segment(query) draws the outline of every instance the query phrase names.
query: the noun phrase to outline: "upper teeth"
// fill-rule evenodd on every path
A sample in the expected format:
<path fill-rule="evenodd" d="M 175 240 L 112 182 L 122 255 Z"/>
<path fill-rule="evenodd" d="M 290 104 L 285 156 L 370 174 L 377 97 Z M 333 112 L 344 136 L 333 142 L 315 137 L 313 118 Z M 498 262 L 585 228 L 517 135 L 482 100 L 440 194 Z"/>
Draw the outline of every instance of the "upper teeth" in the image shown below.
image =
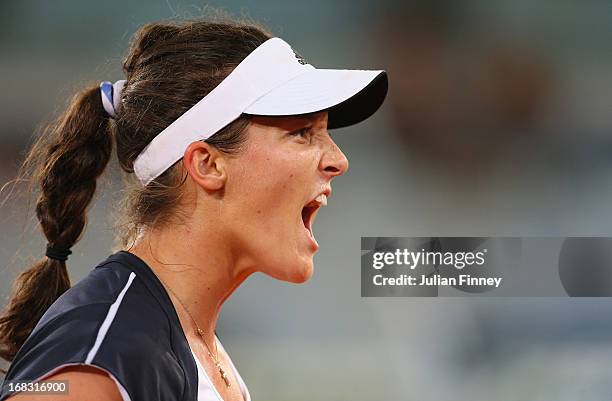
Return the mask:
<path fill-rule="evenodd" d="M 315 201 L 319 203 L 319 204 L 323 206 L 327 205 L 327 196 L 324 194 L 319 194 L 315 199 Z"/>

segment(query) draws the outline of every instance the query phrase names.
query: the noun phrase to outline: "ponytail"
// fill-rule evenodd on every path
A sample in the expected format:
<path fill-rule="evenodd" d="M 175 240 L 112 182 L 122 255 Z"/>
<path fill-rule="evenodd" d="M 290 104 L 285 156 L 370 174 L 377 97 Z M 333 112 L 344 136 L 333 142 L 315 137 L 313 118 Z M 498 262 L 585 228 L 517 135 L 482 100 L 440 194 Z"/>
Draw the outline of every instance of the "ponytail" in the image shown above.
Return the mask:
<path fill-rule="evenodd" d="M 30 182 L 29 189 L 39 189 L 35 212 L 47 241 L 47 255 L 19 275 L 13 285 L 13 294 L 0 318 L 0 357 L 11 362 L 39 320 L 52 303 L 71 286 L 65 260 L 69 249 L 80 239 L 87 221 L 86 213 L 96 189 L 96 180 L 104 172 L 112 151 L 112 137 L 110 120 L 103 107 L 99 87 L 92 85 L 74 97 L 65 112 L 45 129 L 31 148 L 19 172 L 20 177 Z"/>

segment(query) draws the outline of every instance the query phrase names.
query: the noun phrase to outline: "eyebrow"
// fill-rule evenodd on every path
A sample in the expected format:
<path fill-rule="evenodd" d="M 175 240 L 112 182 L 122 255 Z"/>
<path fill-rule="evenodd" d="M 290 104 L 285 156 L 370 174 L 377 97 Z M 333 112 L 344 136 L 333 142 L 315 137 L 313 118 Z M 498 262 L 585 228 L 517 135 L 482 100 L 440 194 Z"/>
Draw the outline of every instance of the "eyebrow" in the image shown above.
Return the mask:
<path fill-rule="evenodd" d="M 284 130 L 289 131 L 308 125 L 314 125 L 316 120 L 315 115 L 320 112 L 313 112 L 311 113 L 301 114 L 295 115 L 273 116 L 254 116 L 260 118 L 261 118 L 265 121 L 270 121 L 270 125 L 275 125 Z M 272 122 L 276 120 L 277 124 Z"/>
<path fill-rule="evenodd" d="M 297 118 L 292 119 L 291 123 L 286 124 L 291 126 L 292 127 L 287 130 L 301 129 L 307 126 L 310 127 L 314 126 L 314 119 L 302 118 L 299 117 Z M 296 116 L 291 116 L 294 117 Z"/>
<path fill-rule="evenodd" d="M 318 119 L 316 117 L 317 114 L 321 113 L 321 111 L 317 111 L 319 112 L 314 112 L 303 114 L 298 115 L 286 116 L 288 118 L 292 118 L 298 120 L 295 124 L 298 125 L 303 125 L 310 124 L 314 126 Z"/>

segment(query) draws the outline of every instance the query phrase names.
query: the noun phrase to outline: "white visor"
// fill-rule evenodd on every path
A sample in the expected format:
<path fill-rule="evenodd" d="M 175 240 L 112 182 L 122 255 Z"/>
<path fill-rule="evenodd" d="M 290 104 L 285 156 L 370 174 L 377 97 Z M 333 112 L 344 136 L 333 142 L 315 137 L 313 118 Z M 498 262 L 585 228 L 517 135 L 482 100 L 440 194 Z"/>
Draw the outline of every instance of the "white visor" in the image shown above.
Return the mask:
<path fill-rule="evenodd" d="M 182 158 L 187 147 L 193 142 L 207 139 L 244 114 L 271 116 L 296 115 L 328 110 L 328 129 L 344 127 L 360 122 L 374 113 L 381 105 L 386 95 L 388 85 L 386 72 L 382 70 L 357 70 L 317 69 L 303 60 L 286 42 L 279 38 L 271 38 L 255 49 L 213 90 L 166 128 L 149 143 L 135 160 L 134 171 L 144 187 Z"/>

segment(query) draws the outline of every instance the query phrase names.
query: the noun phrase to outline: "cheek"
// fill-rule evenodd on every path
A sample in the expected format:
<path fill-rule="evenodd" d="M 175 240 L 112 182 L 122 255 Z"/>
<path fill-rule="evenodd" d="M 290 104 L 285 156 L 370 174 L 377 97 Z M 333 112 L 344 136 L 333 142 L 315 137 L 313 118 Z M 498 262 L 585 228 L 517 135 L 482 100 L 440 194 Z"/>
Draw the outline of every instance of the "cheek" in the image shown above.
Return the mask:
<path fill-rule="evenodd" d="M 280 212 L 289 208 L 295 209 L 297 204 L 305 199 L 314 186 L 314 170 L 316 166 L 314 152 L 296 152 L 291 149 L 280 149 L 274 152 L 264 149 L 257 148 L 252 150 L 243 158 L 238 174 L 238 180 L 234 189 L 235 195 L 242 196 L 246 213 L 255 214 L 253 218 L 272 218 Z"/>
<path fill-rule="evenodd" d="M 249 191 L 243 210 L 244 218 L 252 224 L 248 224 L 264 239 L 268 238 L 276 241 L 289 240 L 286 236 L 289 230 L 295 229 L 295 222 L 300 216 L 300 204 L 304 196 L 300 191 L 300 185 L 296 185 L 295 175 L 290 172 L 278 172 L 261 178 L 253 177 L 248 187 Z"/>
<path fill-rule="evenodd" d="M 260 248 L 270 241 L 279 240 L 279 229 L 287 225 L 287 221 L 291 208 L 295 209 L 296 199 L 296 191 L 292 186 L 295 176 L 294 171 L 287 171 L 287 165 L 284 160 L 259 152 L 251 151 L 236 161 L 229 171 L 224 198 L 225 208 L 224 214 L 225 222 L 233 227 L 232 231 L 241 238 L 245 236 L 251 237 L 251 247 L 256 245 Z"/>
<path fill-rule="evenodd" d="M 245 176 L 245 181 L 239 190 L 243 198 L 241 202 L 242 211 L 246 217 L 250 219 L 259 220 L 274 219 L 290 208 L 295 208 L 299 194 L 296 190 L 295 176 L 293 173 L 280 170 L 273 172 L 268 172 L 258 173 L 254 171 Z"/>
<path fill-rule="evenodd" d="M 301 210 L 303 204 L 311 194 L 316 184 L 316 172 L 315 155 L 309 154 L 279 155 L 251 154 L 245 159 L 228 187 L 228 198 L 232 197 L 233 213 L 232 221 L 240 223 L 234 226 L 234 233 L 240 244 L 240 249 L 251 257 L 254 264 L 259 271 L 281 280 L 296 282 L 302 282 L 308 279 L 312 273 L 312 256 L 304 243 Z"/>

